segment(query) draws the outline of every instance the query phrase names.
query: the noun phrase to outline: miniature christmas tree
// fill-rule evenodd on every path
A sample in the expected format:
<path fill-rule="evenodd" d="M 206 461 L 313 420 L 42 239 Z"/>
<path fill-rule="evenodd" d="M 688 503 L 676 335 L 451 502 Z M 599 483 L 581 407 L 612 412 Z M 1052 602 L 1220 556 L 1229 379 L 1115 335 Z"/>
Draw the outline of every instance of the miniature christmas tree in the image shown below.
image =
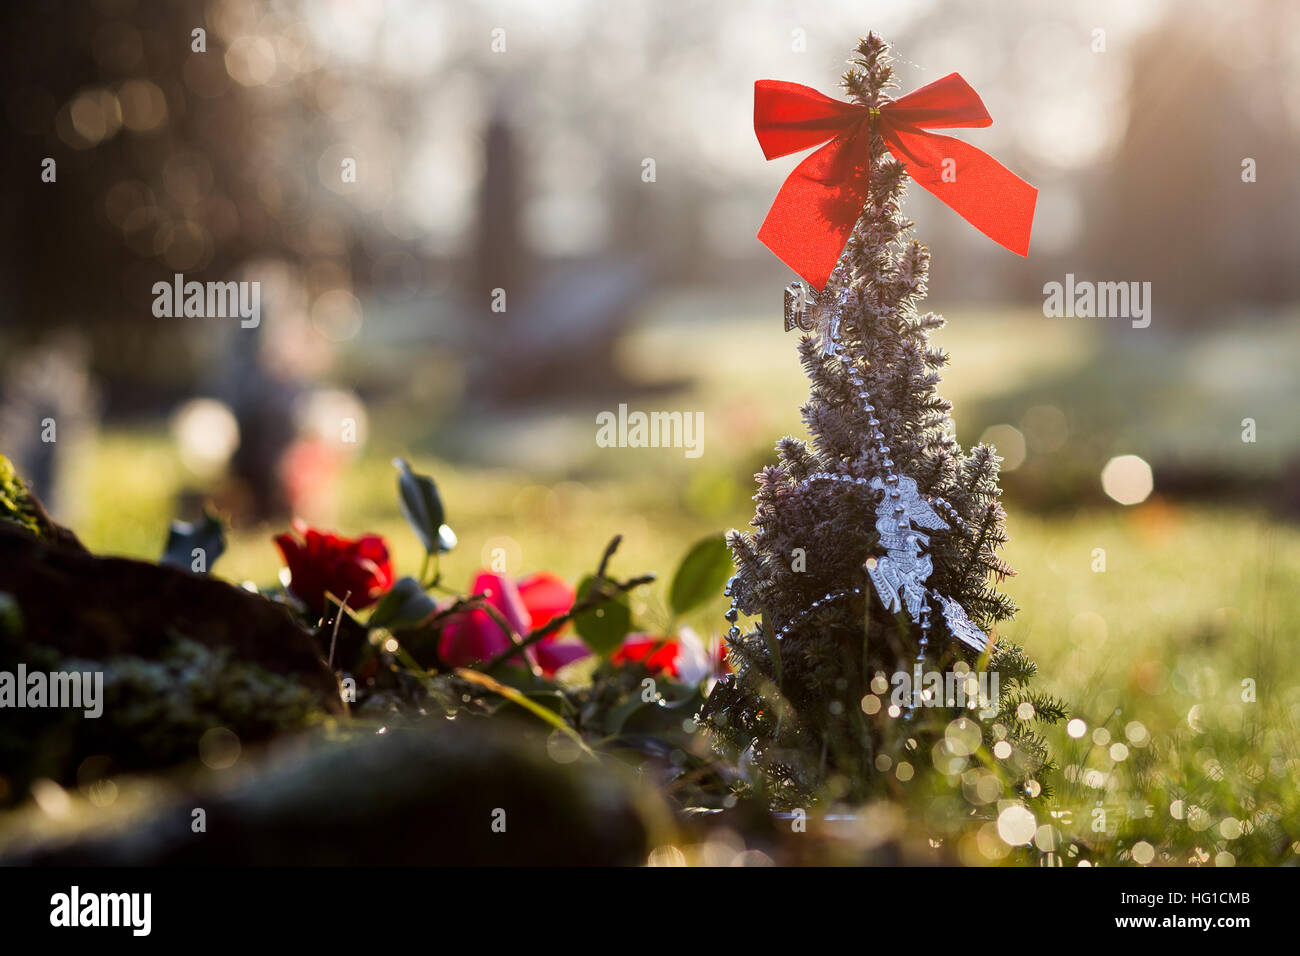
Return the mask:
<path fill-rule="evenodd" d="M 834 218 L 834 203 L 854 202 L 851 232 L 821 289 L 796 281 L 786 291 L 785 330 L 802 329 L 798 350 L 812 388 L 801 414 L 812 441 L 785 436 L 777 445 L 778 461 L 758 474 L 754 531 L 728 535 L 738 573 L 729 584 L 729 659 L 734 673 L 715 687 L 702 715 L 711 728 L 758 770 L 755 779 L 778 805 L 801 805 L 820 796 L 860 799 L 880 789 L 878 766 L 891 766 L 905 748 L 924 752 L 954 719 L 985 720 L 984 747 L 1005 738 L 1016 751 L 1012 776 L 1027 781 L 1042 768 L 1046 750 L 1028 720 L 1058 718 L 1060 706 L 1025 689 L 1034 667 L 1016 647 L 992 641 L 993 628 L 1017 609 L 996 585 L 1014 572 L 998 555 L 1006 540 L 995 450 L 984 444 L 965 452 L 955 440 L 950 406 L 936 390 L 948 355 L 927 340 L 944 320 L 917 310 L 926 292 L 929 256 L 899 209 L 909 174 L 881 111 L 894 103 L 884 92 L 892 86 L 886 43 L 870 35 L 860 45 L 842 82 L 868 127 L 851 128 L 862 148 L 808 159 L 824 164 L 800 181 L 798 169 L 783 190 L 827 189 L 829 167 L 861 184 L 856 191 L 838 187 L 806 217 L 814 223 Z M 958 707 L 952 686 L 890 706 L 895 674 L 919 679 L 922 672 L 965 672 L 967 668 L 997 672 L 998 689 Z M 791 213 L 774 207 L 760 237 L 819 286 L 817 267 L 788 252 L 801 246 L 773 235 L 772 222 Z M 762 81 L 759 94 L 785 98 L 807 88 Z M 912 175 L 973 222 L 975 217 L 912 169 Z M 814 106 L 825 115 L 852 108 L 821 97 Z M 932 125 L 988 125 L 978 121 Z"/>

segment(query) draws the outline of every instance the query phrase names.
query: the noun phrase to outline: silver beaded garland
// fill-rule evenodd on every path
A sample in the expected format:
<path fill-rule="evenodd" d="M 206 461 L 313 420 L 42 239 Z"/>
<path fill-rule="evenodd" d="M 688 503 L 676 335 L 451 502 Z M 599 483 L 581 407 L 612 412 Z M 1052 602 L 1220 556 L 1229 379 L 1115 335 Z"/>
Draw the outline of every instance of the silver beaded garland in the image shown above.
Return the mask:
<path fill-rule="evenodd" d="M 815 600 L 784 625 L 776 631 L 775 638 L 781 640 L 796 626 L 808 616 L 827 604 L 842 598 L 862 594 L 862 589 L 858 587 L 852 587 L 828 592 L 820 598 Z"/>

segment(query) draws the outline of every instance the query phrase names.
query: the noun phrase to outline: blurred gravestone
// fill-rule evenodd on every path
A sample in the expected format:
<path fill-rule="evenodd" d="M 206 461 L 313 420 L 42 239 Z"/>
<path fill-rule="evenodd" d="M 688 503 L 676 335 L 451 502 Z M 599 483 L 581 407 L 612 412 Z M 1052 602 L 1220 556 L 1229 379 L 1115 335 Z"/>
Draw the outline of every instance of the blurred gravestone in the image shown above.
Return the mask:
<path fill-rule="evenodd" d="M 474 272 L 476 291 L 486 299 L 496 287 L 512 291 L 523 289 L 530 278 L 531 258 L 519 228 L 519 210 L 521 199 L 520 171 L 517 158 L 516 133 L 499 109 L 489 121 L 484 137 L 484 174 L 480 185 Z"/>
<path fill-rule="evenodd" d="M 233 412 L 239 428 L 239 444 L 231 460 L 231 471 L 247 494 L 252 519 L 260 521 L 276 519 L 288 514 L 290 505 L 281 473 L 282 458 L 296 436 L 294 406 L 300 388 L 290 379 L 269 374 L 263 363 L 260 346 L 262 326 L 233 333 L 220 378 L 222 396 Z"/>
<path fill-rule="evenodd" d="M 620 253 L 539 264 L 522 235 L 518 214 L 525 200 L 515 132 L 499 109 L 489 122 L 484 144 L 484 174 L 479 193 L 478 230 L 469 313 L 474 323 L 469 335 L 475 361 L 471 376 L 471 393 L 476 400 L 515 402 L 542 394 L 589 393 L 625 384 L 614 358 L 615 343 L 632 319 L 634 307 L 647 290 L 650 273 L 643 256 Z"/>
<path fill-rule="evenodd" d="M 66 335 L 19 353 L 7 364 L 0 406 L 0 451 L 9 457 L 34 492 L 42 498 L 51 513 L 66 518 L 69 507 L 73 506 L 63 472 L 73 448 L 93 437 L 99 413 L 99 397 L 88 372 L 88 353 L 85 343 L 76 336 Z"/>

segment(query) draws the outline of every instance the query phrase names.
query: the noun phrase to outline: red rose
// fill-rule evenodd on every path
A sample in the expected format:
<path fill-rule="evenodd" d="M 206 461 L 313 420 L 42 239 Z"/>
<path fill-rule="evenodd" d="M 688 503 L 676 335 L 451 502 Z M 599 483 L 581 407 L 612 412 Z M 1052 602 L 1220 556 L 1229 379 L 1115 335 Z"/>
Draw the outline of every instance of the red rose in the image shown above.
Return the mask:
<path fill-rule="evenodd" d="M 538 573 L 516 582 L 503 575 L 482 571 L 475 577 L 469 594 L 485 594 L 486 602 L 499 612 L 516 636 L 521 637 L 571 609 L 576 593 L 566 582 L 548 573 Z M 467 666 L 493 658 L 510 647 L 513 642 L 500 625 L 486 610 L 477 608 L 457 615 L 443 627 L 438 653 L 448 667 Z M 590 652 L 582 643 L 571 640 L 561 640 L 557 631 L 525 651 L 548 677 L 567 664 L 587 656 Z"/>
<path fill-rule="evenodd" d="M 609 658 L 612 664 L 640 663 L 646 671 L 653 674 L 665 671 L 674 677 L 678 675 L 677 660 L 681 650 L 680 644 L 676 639 L 638 634 L 628 635 L 622 646 Z"/>
<path fill-rule="evenodd" d="M 698 635 L 688 627 L 681 627 L 677 637 L 668 637 L 639 633 L 629 635 L 621 646 L 609 659 L 615 665 L 638 663 L 650 674 L 666 673 L 688 684 L 696 684 L 708 677 L 717 675 L 726 671 L 725 660 L 716 655 L 712 656 Z"/>
<path fill-rule="evenodd" d="M 293 529 L 305 539 L 301 542 L 288 532 L 274 537 L 291 575 L 289 590 L 317 614 L 325 610 L 325 591 L 329 592 L 341 600 L 347 595 L 347 606 L 353 609 L 362 609 L 376 602 L 393 584 L 394 574 L 386 545 L 379 535 L 368 534 L 354 540 L 310 528 L 302 521 L 294 519 Z"/>

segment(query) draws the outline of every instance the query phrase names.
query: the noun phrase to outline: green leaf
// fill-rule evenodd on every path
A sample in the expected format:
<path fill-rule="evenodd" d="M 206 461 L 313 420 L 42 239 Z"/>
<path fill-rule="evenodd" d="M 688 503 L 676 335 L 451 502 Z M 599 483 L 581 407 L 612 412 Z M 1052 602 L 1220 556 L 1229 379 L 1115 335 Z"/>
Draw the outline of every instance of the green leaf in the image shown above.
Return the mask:
<path fill-rule="evenodd" d="M 491 690 L 534 715 L 571 739 L 583 753 L 594 759 L 595 755 L 573 728 L 568 725 L 560 715 L 538 703 L 516 689 L 497 680 L 489 675 L 467 668 L 459 668 L 455 672 L 460 678 Z"/>
<path fill-rule="evenodd" d="M 624 699 L 608 710 L 604 716 L 604 733 L 610 736 L 616 736 L 621 733 L 624 725 L 629 718 L 642 707 L 649 706 L 649 702 L 643 701 L 640 696 L 641 690 L 639 686 L 628 693 Z"/>
<path fill-rule="evenodd" d="M 436 602 L 429 596 L 415 578 L 407 576 L 397 581 L 376 606 L 369 619 L 369 627 L 385 627 L 391 630 L 409 629 L 420 624 L 437 610 Z"/>
<path fill-rule="evenodd" d="M 455 547 L 457 540 L 451 529 L 444 523 L 445 517 L 444 508 L 434 480 L 430 476 L 414 473 L 403 458 L 395 458 L 392 463 L 399 469 L 399 502 L 402 513 L 420 540 L 428 554 L 442 553 Z"/>
<path fill-rule="evenodd" d="M 574 619 L 575 629 L 584 642 L 597 654 L 608 656 L 621 646 L 631 627 L 631 611 L 625 594 L 620 593 L 594 608 L 579 615 Z M 598 581 L 595 577 L 590 575 L 582 580 L 577 589 L 575 603 L 583 601 Z"/>
<path fill-rule="evenodd" d="M 193 523 L 177 521 L 171 523 L 165 549 L 159 563 L 178 567 L 205 575 L 225 549 L 224 525 L 216 515 L 205 508 L 202 519 Z"/>
<path fill-rule="evenodd" d="M 0 592 L 0 635 L 16 637 L 20 634 L 23 628 L 21 609 L 12 595 L 6 592 Z"/>
<path fill-rule="evenodd" d="M 696 543 L 683 558 L 674 576 L 670 589 L 670 606 L 675 616 L 680 616 L 708 601 L 720 593 L 732 571 L 733 565 L 730 552 L 722 533 L 708 537 Z"/>

